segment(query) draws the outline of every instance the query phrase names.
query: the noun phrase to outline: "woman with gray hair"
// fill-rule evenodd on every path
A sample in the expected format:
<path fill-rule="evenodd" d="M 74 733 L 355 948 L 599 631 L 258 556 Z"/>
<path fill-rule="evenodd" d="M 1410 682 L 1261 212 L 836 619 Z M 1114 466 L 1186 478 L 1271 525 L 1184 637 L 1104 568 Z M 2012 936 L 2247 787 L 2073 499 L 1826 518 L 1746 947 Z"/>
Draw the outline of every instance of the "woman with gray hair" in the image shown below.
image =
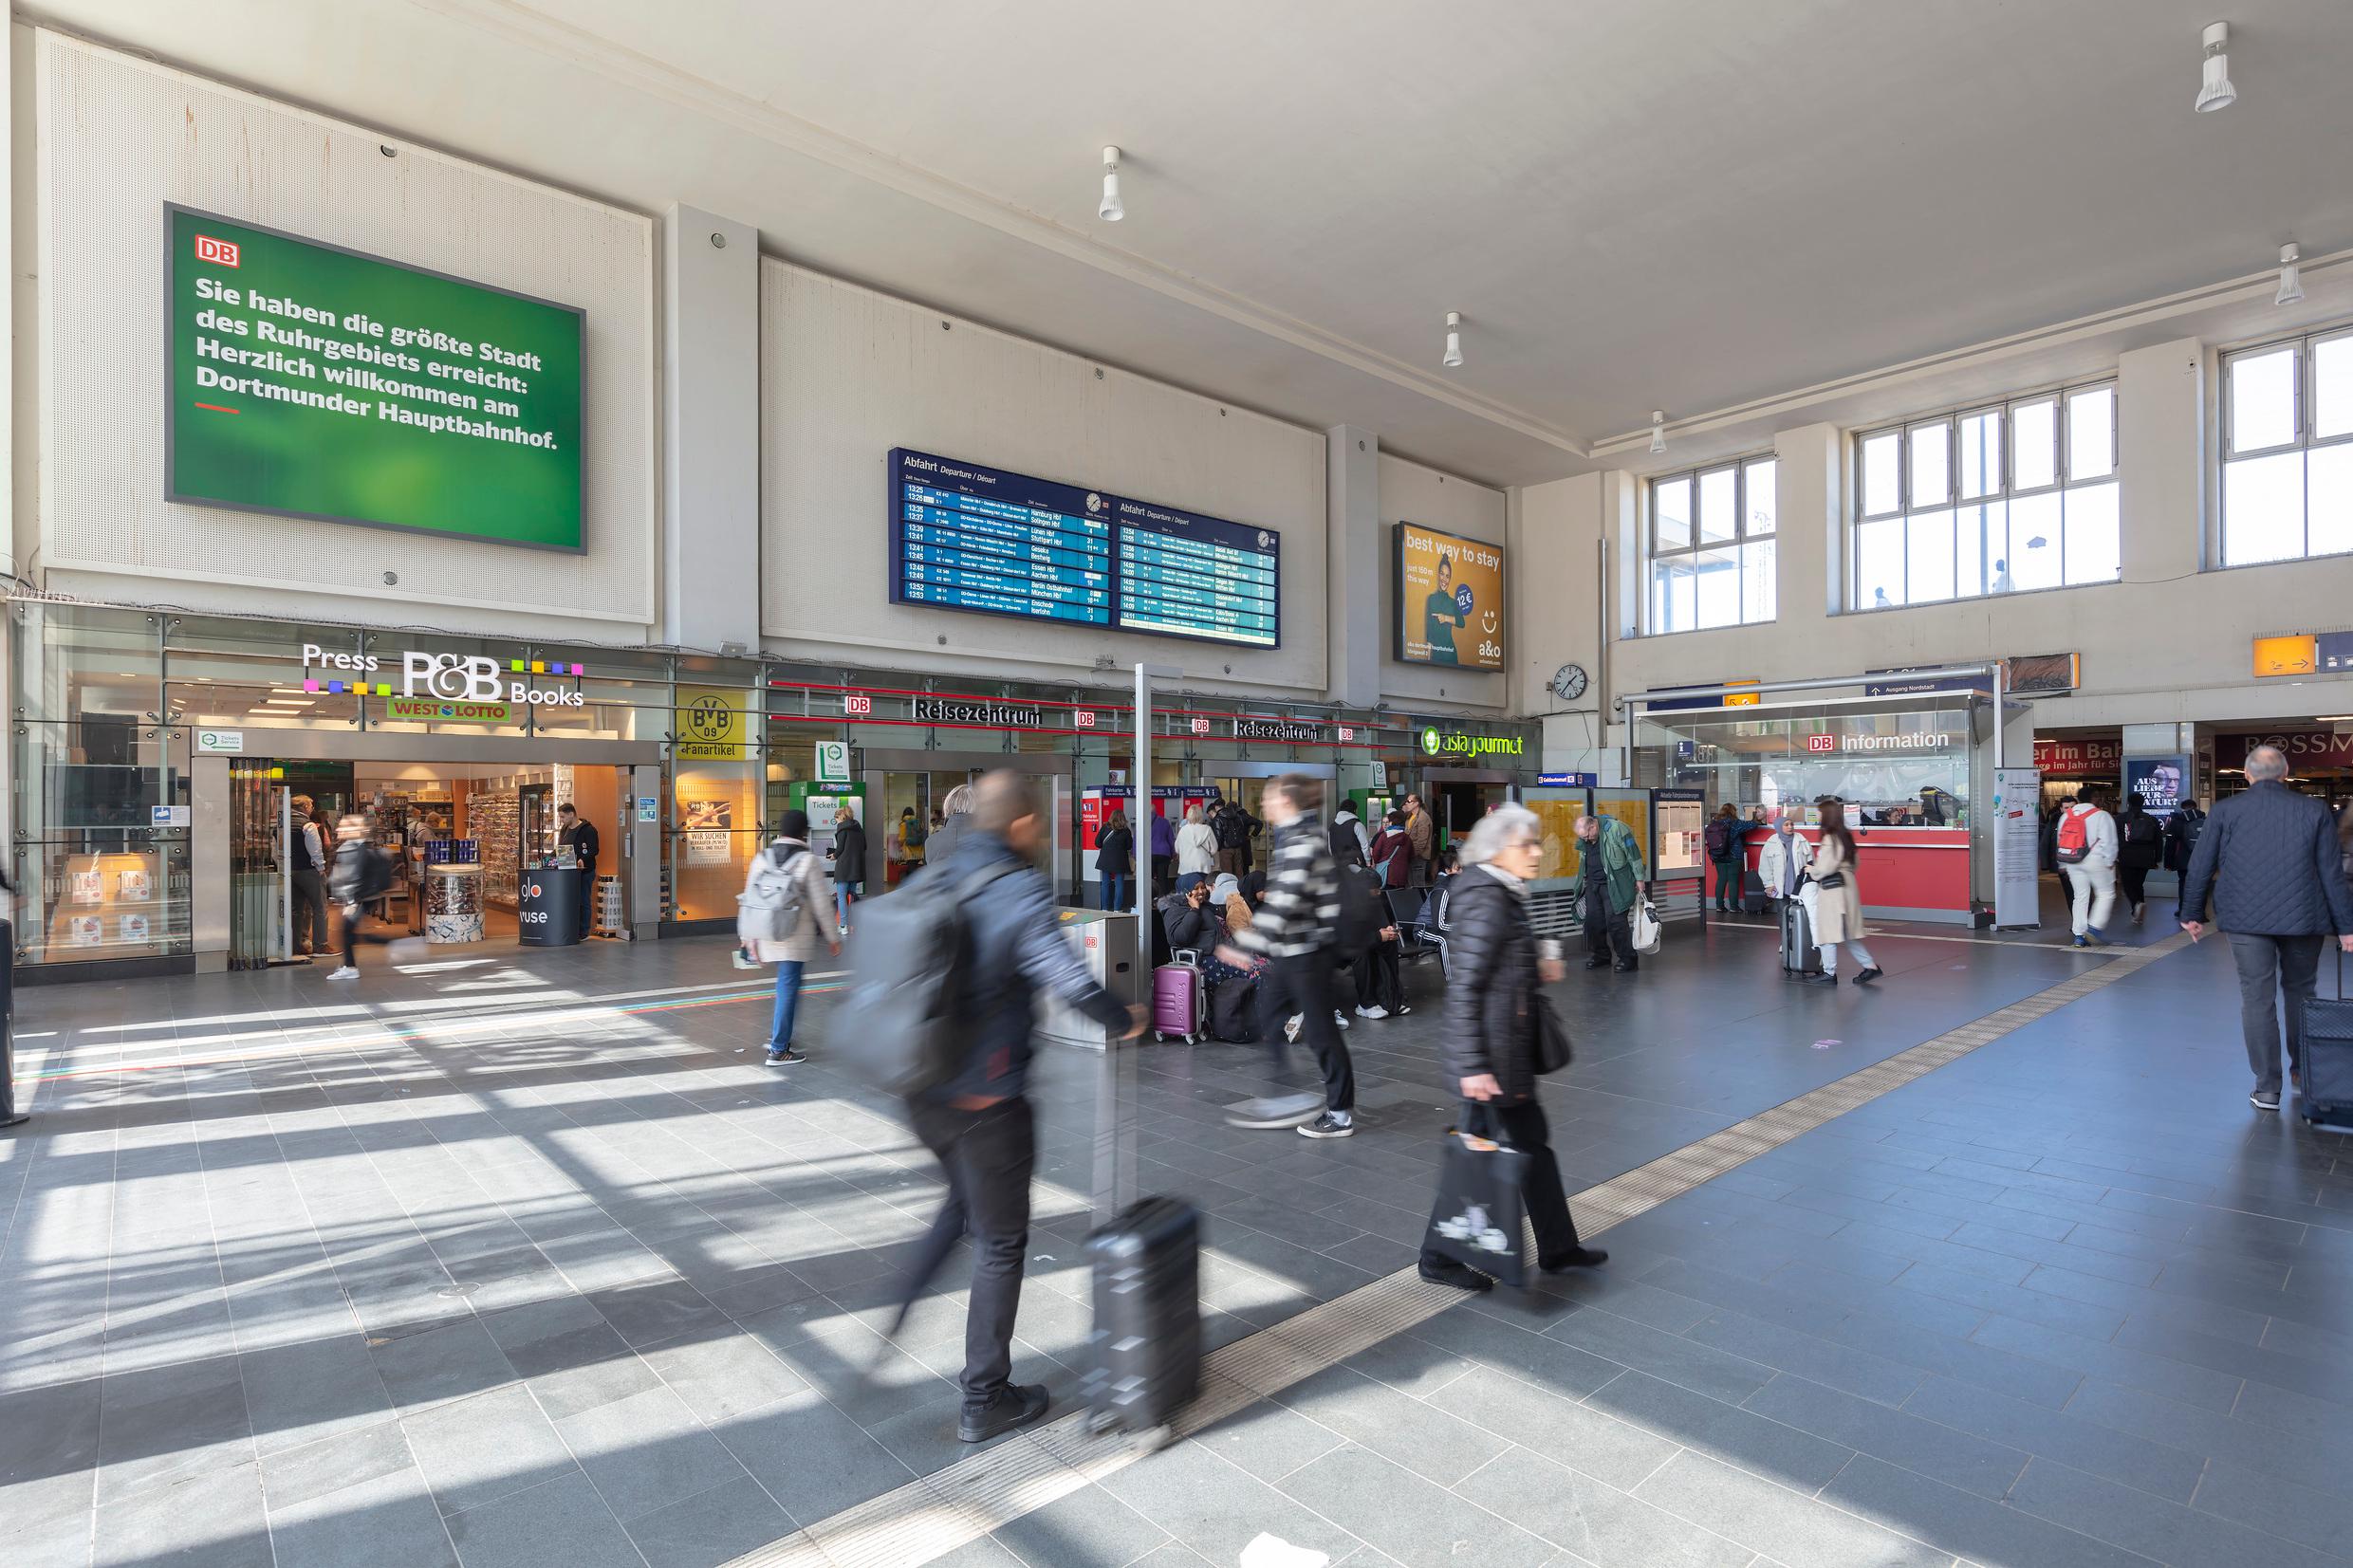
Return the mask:
<path fill-rule="evenodd" d="M 1543 861 L 1542 822 L 1531 810 L 1509 802 L 1482 817 L 1459 849 L 1463 867 L 1450 903 L 1449 974 L 1441 1048 L 1443 1076 L 1463 1099 L 1482 1105 L 1498 1139 L 1527 1155 L 1522 1197 L 1535 1234 L 1538 1268 L 1549 1273 L 1604 1263 L 1606 1252 L 1582 1245 L 1570 1212 L 1538 1095 L 1540 984 L 1559 982 L 1566 973 L 1554 943 L 1541 952 L 1528 911 L 1528 885 Z M 1424 1250 L 1417 1268 L 1422 1279 L 1473 1291 L 1491 1288 L 1490 1277 L 1440 1253 Z"/>

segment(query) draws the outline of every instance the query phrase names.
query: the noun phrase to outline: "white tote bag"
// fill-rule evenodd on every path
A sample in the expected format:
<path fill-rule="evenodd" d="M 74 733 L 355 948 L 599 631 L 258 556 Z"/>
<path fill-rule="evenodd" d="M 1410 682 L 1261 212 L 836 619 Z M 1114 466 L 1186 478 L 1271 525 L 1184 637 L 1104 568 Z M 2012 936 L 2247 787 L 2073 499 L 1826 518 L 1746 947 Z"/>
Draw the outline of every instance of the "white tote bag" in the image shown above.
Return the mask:
<path fill-rule="evenodd" d="M 1644 898 L 1632 915 L 1631 932 L 1634 950 L 1638 954 L 1654 955 L 1661 949 L 1662 928 L 1654 907 L 1648 898 Z"/>

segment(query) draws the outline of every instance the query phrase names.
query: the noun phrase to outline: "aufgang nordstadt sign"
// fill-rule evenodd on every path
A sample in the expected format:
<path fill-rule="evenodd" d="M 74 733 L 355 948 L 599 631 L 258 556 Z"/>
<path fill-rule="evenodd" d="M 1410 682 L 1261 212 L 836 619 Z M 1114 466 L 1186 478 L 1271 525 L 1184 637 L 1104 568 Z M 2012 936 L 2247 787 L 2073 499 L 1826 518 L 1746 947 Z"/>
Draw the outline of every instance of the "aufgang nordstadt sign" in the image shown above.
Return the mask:
<path fill-rule="evenodd" d="M 167 483 L 170 501 L 395 528 L 575 552 L 583 549 L 583 311 L 167 203 L 170 364 Z"/>

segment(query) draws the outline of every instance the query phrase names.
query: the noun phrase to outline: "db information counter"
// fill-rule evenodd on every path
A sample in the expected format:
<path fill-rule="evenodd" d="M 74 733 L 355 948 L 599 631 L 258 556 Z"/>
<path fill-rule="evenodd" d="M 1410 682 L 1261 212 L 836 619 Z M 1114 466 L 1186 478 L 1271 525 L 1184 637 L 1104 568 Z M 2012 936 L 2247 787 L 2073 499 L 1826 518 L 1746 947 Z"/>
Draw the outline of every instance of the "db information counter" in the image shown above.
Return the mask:
<path fill-rule="evenodd" d="M 1656 750 L 1668 784 L 1704 793 L 1707 817 L 1730 802 L 1742 819 L 1746 868 L 1753 874 L 1771 825 L 1786 821 L 1811 841 L 1819 841 L 1820 801 L 1837 798 L 1857 841 L 1857 879 L 1866 915 L 1885 919 L 1973 925 L 1991 923 L 1995 895 L 1992 802 L 1997 797 L 1992 740 L 1994 700 L 1989 691 L 1950 689 L 1869 697 L 1791 692 L 1788 701 L 1653 709 L 1634 716 L 1634 747 Z M 2031 719 L 2021 706 L 2010 714 L 2023 754 Z M 1712 900 L 1716 869 L 1710 861 L 1704 871 L 1707 896 Z"/>

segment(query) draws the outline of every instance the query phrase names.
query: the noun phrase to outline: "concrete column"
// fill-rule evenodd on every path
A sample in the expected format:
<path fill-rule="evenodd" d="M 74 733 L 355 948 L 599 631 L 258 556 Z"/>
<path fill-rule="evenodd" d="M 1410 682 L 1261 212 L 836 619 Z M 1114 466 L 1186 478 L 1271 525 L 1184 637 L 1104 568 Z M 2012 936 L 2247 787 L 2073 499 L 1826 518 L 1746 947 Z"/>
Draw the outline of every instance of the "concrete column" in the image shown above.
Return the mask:
<path fill-rule="evenodd" d="M 2121 354 L 2118 362 L 2119 466 L 2122 578 L 2127 582 L 2167 581 L 2198 572 L 2207 561 L 2204 348 L 2196 339 L 2183 339 Z"/>
<path fill-rule="evenodd" d="M 1843 442 L 1838 427 L 1818 423 L 1775 434 L 1777 521 L 1777 624 L 1785 629 L 1841 613 L 1844 606 Z"/>
<path fill-rule="evenodd" d="M 1382 660 L 1387 656 L 1391 630 L 1382 623 L 1381 574 L 1386 558 L 1379 504 L 1379 439 L 1372 432 L 1342 424 L 1326 432 L 1327 481 L 1327 694 L 1331 702 L 1370 709 L 1380 699 Z"/>
<path fill-rule="evenodd" d="M 664 224 L 664 641 L 716 652 L 732 642 L 755 652 L 760 643 L 759 564 L 759 237 L 756 230 L 694 208 L 673 205 Z"/>

